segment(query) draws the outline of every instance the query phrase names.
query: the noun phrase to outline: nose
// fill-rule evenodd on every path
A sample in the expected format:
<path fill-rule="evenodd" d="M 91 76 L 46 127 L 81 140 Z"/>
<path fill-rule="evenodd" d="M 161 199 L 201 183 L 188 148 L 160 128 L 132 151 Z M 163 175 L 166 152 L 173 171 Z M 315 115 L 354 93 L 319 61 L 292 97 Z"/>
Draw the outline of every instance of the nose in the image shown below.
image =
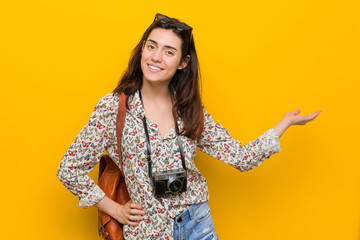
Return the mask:
<path fill-rule="evenodd" d="M 151 57 L 154 62 L 161 62 L 162 60 L 162 55 L 160 49 L 157 49 L 157 50 L 153 52 L 152 57 Z"/>

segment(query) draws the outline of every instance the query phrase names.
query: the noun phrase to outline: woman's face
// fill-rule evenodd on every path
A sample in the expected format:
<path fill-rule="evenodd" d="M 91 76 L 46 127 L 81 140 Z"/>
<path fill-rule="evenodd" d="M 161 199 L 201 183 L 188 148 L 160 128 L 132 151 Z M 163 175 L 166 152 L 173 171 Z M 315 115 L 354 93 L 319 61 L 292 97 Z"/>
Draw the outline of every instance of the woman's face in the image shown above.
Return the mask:
<path fill-rule="evenodd" d="M 143 74 L 143 81 L 147 81 L 152 84 L 169 84 L 173 76 L 177 70 L 185 68 L 190 58 L 188 54 L 185 59 L 186 60 L 181 61 L 181 39 L 171 30 L 159 28 L 155 28 L 150 34 L 147 40 L 143 43 L 141 62 L 141 66 Z"/>

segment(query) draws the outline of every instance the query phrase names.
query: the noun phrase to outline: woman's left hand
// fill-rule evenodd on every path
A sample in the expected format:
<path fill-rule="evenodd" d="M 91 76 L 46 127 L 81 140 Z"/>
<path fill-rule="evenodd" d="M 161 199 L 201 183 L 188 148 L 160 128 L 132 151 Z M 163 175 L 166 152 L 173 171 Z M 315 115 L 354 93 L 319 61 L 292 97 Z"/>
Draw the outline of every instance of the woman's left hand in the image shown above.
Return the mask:
<path fill-rule="evenodd" d="M 286 129 L 292 125 L 304 125 L 309 122 L 315 119 L 321 112 L 321 110 L 319 110 L 310 114 L 306 116 L 299 116 L 297 115 L 301 112 L 300 109 L 298 109 L 292 112 L 287 112 L 284 117 L 274 128 L 274 129 L 277 133 L 279 137 L 284 133 Z"/>
<path fill-rule="evenodd" d="M 289 121 L 290 125 L 304 125 L 309 122 L 315 119 L 321 112 L 321 110 L 319 110 L 310 114 L 306 116 L 296 116 L 302 111 L 299 109 L 296 110 L 292 112 L 289 112 L 285 114 L 284 118 L 287 118 Z"/>

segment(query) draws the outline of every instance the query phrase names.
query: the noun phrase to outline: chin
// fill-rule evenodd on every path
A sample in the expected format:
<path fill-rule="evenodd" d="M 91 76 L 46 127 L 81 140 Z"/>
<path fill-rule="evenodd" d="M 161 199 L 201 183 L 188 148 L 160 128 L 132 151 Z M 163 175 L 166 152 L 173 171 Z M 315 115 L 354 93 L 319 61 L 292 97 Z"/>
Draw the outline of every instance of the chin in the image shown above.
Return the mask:
<path fill-rule="evenodd" d="M 171 79 L 166 79 L 160 76 L 155 76 L 152 74 L 143 74 L 143 81 L 148 81 L 150 83 L 155 84 L 160 83 L 158 84 L 163 83 L 170 83 Z"/>
<path fill-rule="evenodd" d="M 145 81 L 146 81 L 151 84 L 166 84 L 164 83 L 168 84 L 171 82 L 167 80 L 157 79 L 153 79 L 149 78 L 151 79 L 144 77 L 146 78 L 142 80 Z"/>

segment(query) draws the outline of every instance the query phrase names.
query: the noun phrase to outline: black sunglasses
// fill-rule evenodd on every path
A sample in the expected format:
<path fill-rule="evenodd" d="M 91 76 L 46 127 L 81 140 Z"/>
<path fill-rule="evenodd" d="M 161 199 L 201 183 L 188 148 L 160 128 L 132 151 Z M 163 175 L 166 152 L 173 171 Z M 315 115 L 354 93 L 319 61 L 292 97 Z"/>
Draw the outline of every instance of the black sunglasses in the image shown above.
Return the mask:
<path fill-rule="evenodd" d="M 180 22 L 176 20 L 174 21 L 173 19 L 161 14 L 157 13 L 153 22 L 158 21 L 165 24 L 171 24 L 176 27 L 179 31 L 192 31 L 192 27 L 191 27 L 186 24 L 182 22 Z"/>

